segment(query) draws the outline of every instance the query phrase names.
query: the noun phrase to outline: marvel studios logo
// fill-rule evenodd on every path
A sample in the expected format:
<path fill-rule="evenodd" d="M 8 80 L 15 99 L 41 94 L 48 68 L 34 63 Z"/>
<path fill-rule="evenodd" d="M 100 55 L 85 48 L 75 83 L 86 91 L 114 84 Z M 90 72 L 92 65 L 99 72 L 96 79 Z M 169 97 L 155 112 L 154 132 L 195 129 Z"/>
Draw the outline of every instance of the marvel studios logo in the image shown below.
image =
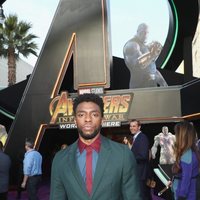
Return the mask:
<path fill-rule="evenodd" d="M 94 87 L 92 88 L 79 88 L 78 91 L 79 95 L 87 93 L 102 94 L 104 93 L 104 88 L 102 87 Z"/>

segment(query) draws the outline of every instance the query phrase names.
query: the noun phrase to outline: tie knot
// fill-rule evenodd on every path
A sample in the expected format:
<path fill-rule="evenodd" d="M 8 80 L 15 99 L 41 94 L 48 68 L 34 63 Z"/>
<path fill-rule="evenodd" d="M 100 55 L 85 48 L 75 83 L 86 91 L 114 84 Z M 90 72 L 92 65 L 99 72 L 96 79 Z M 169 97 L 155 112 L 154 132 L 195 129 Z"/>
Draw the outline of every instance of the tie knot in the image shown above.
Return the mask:
<path fill-rule="evenodd" d="M 84 143 L 79 139 L 78 143 L 78 147 L 81 154 L 85 148 L 86 152 L 87 150 L 87 148 L 91 150 L 91 149 L 97 151 L 95 152 L 99 152 L 100 151 L 101 143 L 100 137 L 98 137 L 94 142 L 88 145 Z"/>
<path fill-rule="evenodd" d="M 92 146 L 90 145 L 86 145 L 85 148 L 86 151 L 88 152 L 92 152 Z"/>

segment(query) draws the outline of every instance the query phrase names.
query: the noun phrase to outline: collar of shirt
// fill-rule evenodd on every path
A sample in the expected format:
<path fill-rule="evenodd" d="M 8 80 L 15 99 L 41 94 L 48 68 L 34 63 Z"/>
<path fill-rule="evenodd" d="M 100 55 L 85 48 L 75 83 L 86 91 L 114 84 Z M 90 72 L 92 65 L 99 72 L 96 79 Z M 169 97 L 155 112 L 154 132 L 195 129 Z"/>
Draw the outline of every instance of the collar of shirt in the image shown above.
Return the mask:
<path fill-rule="evenodd" d="M 96 138 L 96 139 L 92 144 L 88 145 L 84 143 L 79 139 L 78 142 L 78 146 L 80 153 L 82 153 L 84 149 L 88 146 L 92 147 L 92 149 L 93 149 L 97 152 L 101 151 L 100 150 L 101 144 L 101 140 L 100 136 Z"/>
<path fill-rule="evenodd" d="M 141 131 L 137 132 L 133 137 L 133 140 L 135 140 L 137 136 L 142 132 Z"/>
<path fill-rule="evenodd" d="M 29 149 L 29 150 L 25 152 L 25 156 L 26 155 L 31 152 L 36 150 L 34 149 Z"/>

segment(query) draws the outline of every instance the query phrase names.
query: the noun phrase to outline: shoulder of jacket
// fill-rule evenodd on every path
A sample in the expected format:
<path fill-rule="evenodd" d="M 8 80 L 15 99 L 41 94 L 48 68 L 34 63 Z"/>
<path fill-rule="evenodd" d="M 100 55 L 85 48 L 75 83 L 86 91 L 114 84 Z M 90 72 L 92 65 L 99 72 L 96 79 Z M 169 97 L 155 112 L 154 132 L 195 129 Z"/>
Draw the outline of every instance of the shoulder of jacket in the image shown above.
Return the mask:
<path fill-rule="evenodd" d="M 187 164 L 191 163 L 192 159 L 192 150 L 190 149 L 189 148 L 186 152 L 185 151 L 181 157 L 181 161 L 187 163 Z"/>

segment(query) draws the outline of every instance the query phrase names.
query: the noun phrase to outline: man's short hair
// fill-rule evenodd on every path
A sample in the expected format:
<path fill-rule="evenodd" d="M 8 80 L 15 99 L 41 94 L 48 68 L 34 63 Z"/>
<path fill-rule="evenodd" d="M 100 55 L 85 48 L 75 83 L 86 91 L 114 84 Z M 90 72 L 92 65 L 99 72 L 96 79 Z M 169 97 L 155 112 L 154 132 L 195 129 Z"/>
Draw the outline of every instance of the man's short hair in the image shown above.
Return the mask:
<path fill-rule="evenodd" d="M 102 99 L 99 95 L 91 93 L 87 93 L 80 95 L 74 99 L 73 104 L 73 109 L 74 115 L 76 114 L 76 110 L 78 105 L 83 102 L 92 102 L 98 105 L 100 109 L 102 117 L 103 117 L 104 111 L 104 104 Z"/>
<path fill-rule="evenodd" d="M 25 142 L 25 146 L 26 144 L 29 148 L 33 148 L 34 147 L 34 143 L 32 139 L 28 138 L 26 138 Z"/>
<path fill-rule="evenodd" d="M 141 126 L 141 122 L 140 121 L 136 119 L 132 119 L 130 122 L 130 123 L 133 122 L 137 122 L 137 125 L 140 126 Z"/>

